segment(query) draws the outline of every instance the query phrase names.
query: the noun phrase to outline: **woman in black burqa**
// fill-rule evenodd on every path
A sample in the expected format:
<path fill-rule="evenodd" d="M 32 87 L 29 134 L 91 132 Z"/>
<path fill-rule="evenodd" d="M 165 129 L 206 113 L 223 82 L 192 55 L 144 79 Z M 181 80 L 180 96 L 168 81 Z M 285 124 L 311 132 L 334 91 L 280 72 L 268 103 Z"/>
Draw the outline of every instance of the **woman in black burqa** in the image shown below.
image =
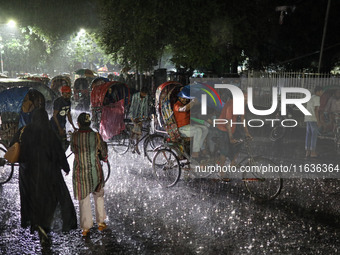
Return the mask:
<path fill-rule="evenodd" d="M 24 228 L 31 226 L 31 230 L 37 230 L 42 241 L 48 239 L 46 232 L 50 231 L 56 209 L 60 204 L 63 231 L 68 231 L 77 227 L 77 221 L 75 209 L 68 189 L 62 175 L 61 168 L 67 175 L 70 170 L 68 162 L 61 144 L 58 138 L 50 126 L 47 113 L 44 109 L 40 108 L 34 111 L 32 115 L 32 122 L 24 128 L 21 137 L 19 163 L 20 161 L 19 178 L 19 184 L 21 207 L 21 226 Z M 19 130 L 12 142 L 13 143 L 19 140 L 21 130 Z"/>

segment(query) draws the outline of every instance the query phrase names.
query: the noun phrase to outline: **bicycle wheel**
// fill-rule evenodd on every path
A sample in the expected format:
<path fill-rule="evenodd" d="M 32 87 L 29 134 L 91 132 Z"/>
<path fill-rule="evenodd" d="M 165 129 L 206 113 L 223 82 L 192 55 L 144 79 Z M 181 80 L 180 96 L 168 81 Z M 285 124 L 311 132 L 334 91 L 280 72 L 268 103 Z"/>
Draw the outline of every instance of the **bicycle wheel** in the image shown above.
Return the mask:
<path fill-rule="evenodd" d="M 2 184 L 6 183 L 12 178 L 14 170 L 14 164 L 8 163 L 4 156 L 6 152 L 6 151 L 5 147 L 1 144 L 0 149 L 0 184 Z"/>
<path fill-rule="evenodd" d="M 144 149 L 144 156 L 146 156 L 148 160 L 152 163 L 153 158 L 155 154 L 155 148 L 159 147 L 159 146 L 164 144 L 164 136 L 158 134 L 155 134 L 148 136 L 145 140 L 143 145 Z"/>
<path fill-rule="evenodd" d="M 193 159 L 191 159 L 190 165 L 193 169 L 193 170 L 189 172 L 192 173 L 195 178 L 207 178 L 213 174 L 208 170 L 205 169 L 210 166 L 215 164 L 216 163 L 212 160 L 203 160 L 199 162 L 198 162 Z"/>
<path fill-rule="evenodd" d="M 128 150 L 130 145 L 130 140 L 129 135 L 124 129 L 124 131 L 117 135 L 107 142 L 108 145 L 113 147 L 113 150 L 117 153 L 121 155 L 125 154 Z"/>
<path fill-rule="evenodd" d="M 270 140 L 272 141 L 276 141 L 284 137 L 286 131 L 284 127 L 280 126 L 278 126 L 274 127 L 271 131 L 270 136 Z"/>
<path fill-rule="evenodd" d="M 266 158 L 259 156 L 260 157 L 250 158 L 248 163 L 246 166 L 245 171 L 243 175 L 242 181 L 244 182 L 245 186 L 251 195 L 256 199 L 262 201 L 268 201 L 273 199 L 277 197 L 280 193 L 282 188 L 283 182 L 281 178 L 281 173 L 270 170 L 277 165 L 274 162 Z M 264 171 L 266 167 L 267 171 L 265 173 Z"/>
<path fill-rule="evenodd" d="M 103 162 L 103 161 L 101 162 L 104 178 L 104 182 L 106 183 L 110 176 L 110 163 L 107 159 L 107 162 Z"/>
<path fill-rule="evenodd" d="M 156 152 L 156 153 L 153 159 L 152 166 L 153 164 L 153 172 L 157 180 L 161 186 L 166 187 L 171 187 L 175 185 L 178 181 L 180 177 L 181 173 L 181 170 L 178 158 L 174 152 L 168 149 L 161 149 Z"/>

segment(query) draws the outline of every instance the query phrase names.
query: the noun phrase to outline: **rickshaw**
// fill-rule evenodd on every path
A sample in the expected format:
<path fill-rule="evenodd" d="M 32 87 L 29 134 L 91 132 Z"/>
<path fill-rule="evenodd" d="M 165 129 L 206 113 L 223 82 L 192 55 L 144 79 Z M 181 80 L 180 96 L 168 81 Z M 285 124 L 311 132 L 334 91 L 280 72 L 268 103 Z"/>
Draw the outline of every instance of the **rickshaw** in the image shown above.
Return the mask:
<path fill-rule="evenodd" d="M 90 91 L 89 82 L 87 78 L 79 78 L 75 80 L 73 88 L 73 99 L 76 105 L 75 108 L 77 110 L 83 110 L 88 111 L 90 106 Z"/>
<path fill-rule="evenodd" d="M 48 85 L 50 81 L 51 80 L 47 77 L 41 76 L 23 76 L 25 77 L 21 77 L 18 79 L 29 80 L 36 81 L 40 82 L 46 86 L 48 86 Z"/>
<path fill-rule="evenodd" d="M 45 109 L 46 109 L 48 113 L 52 113 L 54 100 L 57 98 L 57 94 L 52 91 L 49 87 L 45 85 L 40 81 L 36 80 L 18 79 L 0 79 L 0 92 L 7 89 L 14 88 L 28 87 L 37 90 L 41 93 L 42 93 L 45 99 Z"/>
<path fill-rule="evenodd" d="M 159 86 L 156 91 L 156 111 L 158 115 L 159 122 L 165 129 L 169 137 L 166 143 L 156 148 L 152 164 L 154 176 L 160 185 L 166 188 L 174 186 L 180 179 L 182 170 L 196 178 L 207 178 L 212 174 L 208 171 L 196 171 L 197 167 L 205 166 L 213 164 L 209 160 L 205 162 L 198 162 L 194 159 L 190 157 L 190 138 L 186 137 L 182 137 L 178 130 L 176 121 L 174 116 L 173 107 L 178 98 L 177 96 L 183 87 L 180 83 L 169 81 Z M 282 180 L 280 174 L 276 173 L 270 174 L 266 174 L 260 172 L 247 172 L 241 173 L 243 182 L 246 188 L 253 197 L 261 201 L 267 201 L 273 199 L 278 196 L 282 188 Z M 253 167 L 258 168 L 263 165 L 275 166 L 275 163 L 268 159 L 261 156 L 253 156 L 251 150 L 248 140 L 240 141 L 239 145 L 244 145 L 246 156 L 236 164 L 235 169 L 241 169 L 241 167 Z"/>
<path fill-rule="evenodd" d="M 6 183 L 10 180 L 13 174 L 14 169 L 14 165 L 7 162 L 4 156 L 14 135 L 20 127 L 30 123 L 30 116 L 33 110 L 41 107 L 45 107 L 45 99 L 42 93 L 41 94 L 38 90 L 27 87 L 22 87 L 18 88 L 13 88 L 5 90 L 0 93 L 0 184 Z"/>
<path fill-rule="evenodd" d="M 126 153 L 132 145 L 131 132 L 133 125 L 130 119 L 127 118 L 131 97 L 130 90 L 126 84 L 115 81 L 111 81 L 93 87 L 91 94 L 91 103 L 93 127 L 98 130 L 103 138 L 118 154 L 122 155 Z M 162 135 L 150 132 L 150 128 L 153 130 L 152 127 L 145 127 L 141 130 L 146 134 L 139 140 L 143 142 L 144 155 L 151 163 L 155 147 L 164 141 L 164 136 Z"/>
<path fill-rule="evenodd" d="M 54 77 L 53 77 L 51 81 L 50 82 L 50 87 L 58 97 L 61 96 L 60 88 L 65 85 L 72 87 L 71 86 L 71 79 L 67 76 L 62 75 L 58 75 Z"/>
<path fill-rule="evenodd" d="M 329 101 L 336 97 L 336 90 L 340 90 L 340 86 L 328 86 L 330 87 L 325 87 L 323 90 L 324 92 L 320 98 L 320 105 L 319 109 L 320 117 L 326 125 L 320 130 L 318 138 L 323 139 L 324 139 L 333 141 L 338 154 L 339 152 L 340 154 L 340 112 L 338 113 L 333 113 L 334 115 L 334 122 L 332 126 L 331 119 L 331 115 L 327 110 L 326 108 Z"/>
<path fill-rule="evenodd" d="M 93 87 L 91 93 L 91 101 L 92 117 L 93 127 L 98 130 L 101 135 L 106 142 L 111 145 L 120 152 L 126 152 L 128 147 L 124 131 L 126 127 L 124 120 L 127 114 L 128 108 L 131 98 L 130 91 L 127 85 L 119 82 L 114 81 L 112 82 L 107 82 Z"/>

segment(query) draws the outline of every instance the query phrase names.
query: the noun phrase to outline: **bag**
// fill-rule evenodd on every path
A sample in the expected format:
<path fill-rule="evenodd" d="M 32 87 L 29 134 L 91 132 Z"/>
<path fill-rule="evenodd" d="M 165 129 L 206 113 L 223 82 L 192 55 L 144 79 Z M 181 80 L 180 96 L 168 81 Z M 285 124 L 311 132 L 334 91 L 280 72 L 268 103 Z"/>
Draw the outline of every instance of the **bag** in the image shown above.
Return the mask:
<path fill-rule="evenodd" d="M 4 156 L 5 159 L 10 163 L 14 163 L 18 162 L 20 153 L 20 146 L 19 142 L 16 142 L 9 148 L 8 149 Z"/>
<path fill-rule="evenodd" d="M 21 137 L 25 128 L 26 127 L 23 127 L 20 133 L 19 140 L 20 141 L 15 143 L 9 148 L 8 149 L 6 153 L 5 152 L 4 158 L 10 163 L 15 163 L 19 161 L 20 149 L 20 147 Z"/>

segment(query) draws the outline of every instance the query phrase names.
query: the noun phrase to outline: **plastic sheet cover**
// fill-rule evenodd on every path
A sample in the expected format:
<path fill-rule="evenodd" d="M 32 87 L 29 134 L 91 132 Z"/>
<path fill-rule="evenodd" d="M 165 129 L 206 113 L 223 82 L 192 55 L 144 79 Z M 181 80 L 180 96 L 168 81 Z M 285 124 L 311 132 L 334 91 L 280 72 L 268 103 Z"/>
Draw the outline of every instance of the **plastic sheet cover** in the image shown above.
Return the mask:
<path fill-rule="evenodd" d="M 19 88 L 13 88 L 5 90 L 1 92 L 0 93 L 0 113 L 7 112 L 13 112 L 20 113 L 23 101 L 30 88 L 26 87 L 23 87 Z"/>

